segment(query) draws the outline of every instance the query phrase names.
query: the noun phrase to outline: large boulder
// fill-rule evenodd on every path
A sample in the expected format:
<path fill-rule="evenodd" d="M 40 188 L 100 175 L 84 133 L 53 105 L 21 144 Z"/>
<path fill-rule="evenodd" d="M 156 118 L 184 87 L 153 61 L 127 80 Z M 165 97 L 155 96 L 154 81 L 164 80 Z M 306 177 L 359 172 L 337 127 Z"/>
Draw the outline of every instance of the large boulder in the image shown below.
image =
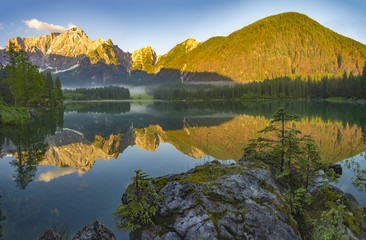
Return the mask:
<path fill-rule="evenodd" d="M 158 178 L 153 182 L 158 191 L 158 196 L 165 196 L 158 199 L 158 211 L 154 220 L 156 224 L 153 228 L 145 229 L 141 232 L 129 234 L 131 239 L 231 239 L 300 239 L 297 229 L 297 224 L 291 215 L 289 206 L 276 184 L 276 180 L 267 165 L 260 161 L 243 159 L 236 164 L 224 165 L 216 161 L 197 167 L 183 174 L 173 174 Z"/>

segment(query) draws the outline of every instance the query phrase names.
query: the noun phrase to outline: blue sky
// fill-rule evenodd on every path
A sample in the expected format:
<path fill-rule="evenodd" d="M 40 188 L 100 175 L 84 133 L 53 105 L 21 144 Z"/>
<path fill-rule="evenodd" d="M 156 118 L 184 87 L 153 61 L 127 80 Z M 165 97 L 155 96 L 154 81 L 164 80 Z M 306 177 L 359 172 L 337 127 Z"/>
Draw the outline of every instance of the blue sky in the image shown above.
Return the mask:
<path fill-rule="evenodd" d="M 19 0 L 15 1 L 2 1 L 0 5 L 2 10 L 0 16 L 0 47 L 5 47 L 8 39 L 12 37 L 27 37 L 45 35 L 49 33 L 45 30 L 27 27 L 26 21 L 37 19 L 38 21 L 67 28 L 71 24 L 82 28 L 90 38 L 94 40 L 100 37 L 106 40 L 110 38 L 124 51 L 132 51 L 149 45 L 159 54 L 164 54 L 178 43 L 192 37 L 200 41 L 204 41 L 213 36 L 225 36 L 236 30 L 267 16 L 289 11 L 294 11 L 306 14 L 323 25 L 341 34 L 366 44 L 366 0 L 301 0 L 184 0 L 76 0 L 43 1 L 39 0 Z"/>

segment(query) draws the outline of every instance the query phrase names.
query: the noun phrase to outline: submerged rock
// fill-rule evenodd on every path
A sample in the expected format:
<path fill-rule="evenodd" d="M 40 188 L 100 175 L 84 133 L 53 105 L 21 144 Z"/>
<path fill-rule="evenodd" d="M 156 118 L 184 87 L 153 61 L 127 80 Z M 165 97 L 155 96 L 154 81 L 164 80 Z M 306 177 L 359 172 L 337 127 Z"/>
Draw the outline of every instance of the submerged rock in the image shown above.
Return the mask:
<path fill-rule="evenodd" d="M 103 222 L 99 221 L 95 221 L 95 222 L 86 226 L 73 237 L 72 240 L 116 240 L 116 238 L 113 232 L 109 229 L 107 227 Z M 37 240 L 60 240 L 65 239 L 58 232 L 53 226 L 52 228 L 46 229 L 42 236 Z"/>
<path fill-rule="evenodd" d="M 42 236 L 37 239 L 40 240 L 62 240 L 62 239 L 59 234 L 56 233 L 54 229 L 50 228 L 48 229 L 46 229 Z"/>
<path fill-rule="evenodd" d="M 113 232 L 109 229 L 107 227 L 103 222 L 99 221 L 95 221 L 95 222 L 83 228 L 84 229 L 80 231 L 71 239 L 74 240 L 116 240 L 116 238 Z"/>
<path fill-rule="evenodd" d="M 216 161 L 194 168 L 186 173 L 169 175 L 155 179 L 154 184 L 158 191 L 158 196 L 165 196 L 158 199 L 158 210 L 155 220 L 155 227 L 141 231 L 143 232 L 129 234 L 131 239 L 300 239 L 297 229 L 297 224 L 291 215 L 289 206 L 286 202 L 268 166 L 260 161 L 243 159 L 236 164 L 223 165 Z"/>

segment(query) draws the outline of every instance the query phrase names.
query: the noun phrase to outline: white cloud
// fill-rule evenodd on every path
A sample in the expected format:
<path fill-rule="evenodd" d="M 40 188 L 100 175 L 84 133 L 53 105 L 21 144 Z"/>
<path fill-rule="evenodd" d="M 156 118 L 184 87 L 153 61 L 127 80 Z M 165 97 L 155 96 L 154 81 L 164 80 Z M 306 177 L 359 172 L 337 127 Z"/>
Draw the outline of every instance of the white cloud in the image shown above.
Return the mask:
<path fill-rule="evenodd" d="M 27 20 L 23 22 L 30 28 L 33 28 L 39 30 L 44 30 L 51 33 L 54 32 L 63 32 L 67 31 L 67 28 L 63 27 L 63 26 L 51 24 L 44 22 L 42 22 L 36 19 L 30 19 L 32 20 Z"/>
<path fill-rule="evenodd" d="M 0 23 L 0 30 L 4 29 L 3 24 Z"/>
<path fill-rule="evenodd" d="M 0 50 L 3 50 L 4 48 L 0 46 Z"/>

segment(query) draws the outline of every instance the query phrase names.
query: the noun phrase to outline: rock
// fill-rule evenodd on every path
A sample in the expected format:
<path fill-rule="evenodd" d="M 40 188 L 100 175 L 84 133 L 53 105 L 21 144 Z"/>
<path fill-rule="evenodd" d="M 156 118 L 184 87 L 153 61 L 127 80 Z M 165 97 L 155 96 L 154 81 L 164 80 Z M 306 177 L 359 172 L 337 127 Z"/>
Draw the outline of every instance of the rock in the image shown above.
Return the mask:
<path fill-rule="evenodd" d="M 210 238 L 211 239 L 217 239 L 217 234 L 215 230 L 213 222 L 209 218 L 204 209 L 200 206 L 191 209 L 185 212 L 185 213 L 178 216 L 174 224 L 174 228 L 180 236 L 186 236 L 186 239 L 197 239 L 198 235 L 201 238 L 206 239 Z"/>
<path fill-rule="evenodd" d="M 336 174 L 342 175 L 342 168 L 340 164 L 330 164 L 329 167 L 330 170 L 332 168 Z"/>
<path fill-rule="evenodd" d="M 160 192 L 162 196 L 165 196 L 166 201 L 162 201 L 158 203 L 158 205 L 162 210 L 163 214 L 167 212 L 173 212 L 177 210 L 184 210 L 189 209 L 197 202 L 192 198 L 193 197 L 186 194 L 190 191 L 191 187 L 189 185 L 178 182 L 172 181 L 174 182 L 169 182 Z"/>
<path fill-rule="evenodd" d="M 344 193 L 343 191 L 336 187 L 332 185 L 329 185 L 328 188 L 330 191 L 335 192 L 340 195 L 342 196 L 340 200 L 344 203 L 351 207 L 349 208 L 356 209 L 359 205 L 359 204 L 355 197 L 352 195 L 348 193 Z"/>
<path fill-rule="evenodd" d="M 125 205 L 128 204 L 129 200 L 128 199 L 128 194 L 127 193 L 123 193 L 122 197 L 121 198 L 122 205 L 123 204 Z"/>
<path fill-rule="evenodd" d="M 39 117 L 39 113 L 36 112 L 36 110 L 35 112 L 33 108 L 29 109 L 28 111 L 31 118 L 35 118 Z"/>
<path fill-rule="evenodd" d="M 109 229 L 107 227 L 103 222 L 99 221 L 95 221 L 95 222 L 83 228 L 84 229 L 80 231 L 71 239 L 74 240 L 116 240 L 116 238 L 113 232 Z"/>
<path fill-rule="evenodd" d="M 336 202 L 341 205 L 344 211 L 344 214 L 348 215 L 349 217 L 343 219 L 347 221 L 347 219 L 354 224 L 355 224 L 353 230 L 358 225 L 359 231 L 352 232 L 350 228 L 342 223 L 340 229 L 339 229 L 343 234 L 347 235 L 349 239 L 366 239 L 366 229 L 362 222 L 362 217 L 364 222 L 366 222 L 366 208 L 361 207 L 359 203 L 354 196 L 348 193 L 344 193 L 343 191 L 336 187 L 332 185 L 328 185 L 328 189 L 332 192 L 334 192 L 341 196 Z M 319 193 L 319 189 L 315 189 L 311 194 L 315 197 Z"/>
<path fill-rule="evenodd" d="M 153 239 L 153 238 L 157 240 L 180 240 L 183 238 L 180 236 L 175 232 L 169 232 L 165 233 L 161 236 L 159 236 L 159 231 L 161 231 L 161 229 L 160 227 L 156 227 L 151 229 L 149 230 L 151 231 L 146 231 L 142 232 L 141 236 L 134 236 L 134 234 L 132 233 L 130 233 L 130 239 L 134 239 L 149 240 Z"/>
<path fill-rule="evenodd" d="M 51 228 L 47 229 L 46 229 L 42 236 L 37 239 L 39 240 L 62 240 L 62 238 Z"/>
<path fill-rule="evenodd" d="M 276 185 L 276 181 L 267 165 L 255 159 L 242 159 L 239 163 L 231 165 L 224 165 L 216 161 L 199 166 L 182 174 L 172 174 L 156 179 L 153 184 L 159 189 L 158 196 L 165 196 L 157 201 L 158 209 L 156 219 L 162 219 L 155 227 L 148 229 L 143 229 L 140 236 L 130 233 L 130 239 L 234 239 L 299 239 L 296 222 L 291 215 L 285 213 L 291 211 L 280 190 Z"/>

